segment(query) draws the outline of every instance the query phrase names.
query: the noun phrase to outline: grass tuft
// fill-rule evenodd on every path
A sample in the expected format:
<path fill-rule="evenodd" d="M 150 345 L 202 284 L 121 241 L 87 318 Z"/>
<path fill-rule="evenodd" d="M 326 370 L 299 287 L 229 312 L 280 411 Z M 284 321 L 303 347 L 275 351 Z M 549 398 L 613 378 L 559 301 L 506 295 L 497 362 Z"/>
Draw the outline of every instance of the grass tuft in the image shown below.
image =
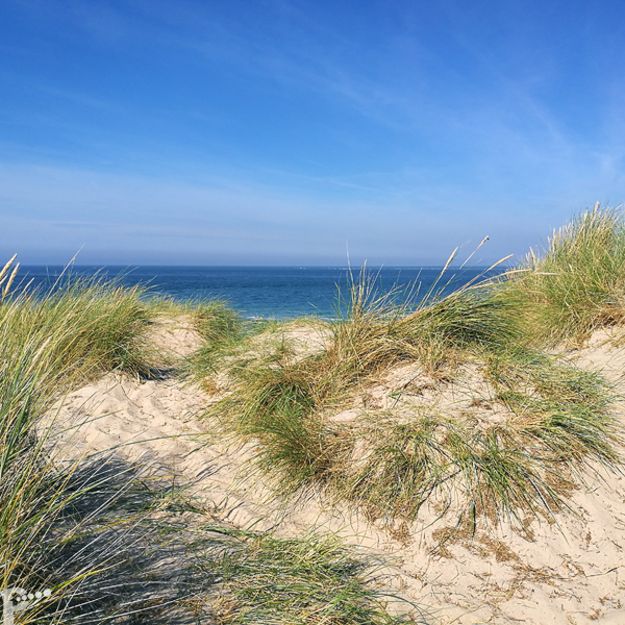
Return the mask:
<path fill-rule="evenodd" d="M 509 279 L 508 294 L 521 303 L 525 322 L 524 331 L 534 342 L 553 345 L 563 341 L 581 343 L 597 328 L 622 322 L 625 318 L 625 222 L 621 210 L 602 209 L 597 205 L 594 210 L 586 212 L 566 226 L 553 233 L 545 252 L 539 255 L 532 252 L 518 271 Z"/>
<path fill-rule="evenodd" d="M 246 625 L 270 623 L 278 625 L 395 625 L 416 621 L 390 616 L 381 593 L 373 590 L 372 563 L 358 557 L 335 539 L 311 535 L 296 539 L 282 539 L 266 534 L 253 534 L 237 532 L 231 536 L 237 541 L 231 544 L 220 564 L 223 577 L 224 592 L 216 604 L 217 622 L 223 625 Z"/>
<path fill-rule="evenodd" d="M 245 375 L 245 394 L 232 398 L 228 398 L 217 406 L 216 412 L 234 415 L 234 427 L 239 435 L 258 441 L 259 462 L 264 470 L 277 478 L 284 493 L 292 493 L 317 481 L 326 481 L 329 477 L 330 436 L 322 420 L 314 415 L 315 400 L 309 381 L 297 367 L 279 366 L 251 368 Z"/>
<path fill-rule="evenodd" d="M 149 321 L 146 307 L 140 298 L 142 290 L 135 288 L 129 289 L 99 280 L 78 280 L 65 283 L 49 293 L 23 291 L 4 302 L 0 312 L 5 329 L 11 336 L 10 340 L 18 346 L 33 344 L 44 346 L 41 358 L 46 360 L 46 368 L 59 370 L 72 383 L 77 383 L 98 374 L 114 370 L 124 371 L 136 375 L 150 375 L 150 354 L 143 337 Z"/>
<path fill-rule="evenodd" d="M 249 337 L 262 330 L 264 322 L 246 321 L 225 303 L 220 301 L 215 301 L 198 305 L 194 309 L 192 314 L 195 328 L 203 340 L 203 344 L 189 360 L 186 366 L 186 372 L 197 380 L 206 381 L 223 368 L 225 362 Z"/>

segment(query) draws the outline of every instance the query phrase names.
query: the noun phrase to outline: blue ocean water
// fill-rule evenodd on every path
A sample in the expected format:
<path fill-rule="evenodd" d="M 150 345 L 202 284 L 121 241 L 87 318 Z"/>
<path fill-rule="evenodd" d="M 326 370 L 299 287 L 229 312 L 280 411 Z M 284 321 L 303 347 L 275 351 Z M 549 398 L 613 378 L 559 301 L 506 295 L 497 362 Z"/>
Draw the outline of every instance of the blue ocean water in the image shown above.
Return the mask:
<path fill-rule="evenodd" d="M 274 318 L 279 319 L 309 315 L 331 318 L 337 317 L 337 288 L 345 294 L 350 282 L 349 268 L 343 267 L 220 267 L 148 266 L 125 267 L 115 266 L 72 266 L 72 275 L 89 276 L 98 275 L 116 279 L 129 286 L 142 285 L 148 288 L 149 292 L 179 300 L 205 301 L 215 299 L 224 300 L 246 317 Z M 376 287 L 382 291 L 396 286 L 406 291 L 412 288 L 423 297 L 440 273 L 442 267 L 384 267 L 368 269 L 368 274 L 376 277 Z M 33 286 L 46 289 L 53 285 L 63 270 L 63 266 L 26 266 L 21 269 L 20 279 L 32 281 Z M 466 267 L 462 269 L 450 269 L 441 284 L 449 282 L 448 291 L 465 284 L 484 272 L 484 267 Z"/>

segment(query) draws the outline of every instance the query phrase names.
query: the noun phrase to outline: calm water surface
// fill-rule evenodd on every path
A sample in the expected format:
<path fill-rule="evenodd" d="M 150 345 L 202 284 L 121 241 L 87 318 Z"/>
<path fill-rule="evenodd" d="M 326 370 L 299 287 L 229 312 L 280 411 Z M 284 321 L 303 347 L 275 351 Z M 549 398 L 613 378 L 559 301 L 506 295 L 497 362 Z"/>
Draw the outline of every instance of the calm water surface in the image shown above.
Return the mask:
<path fill-rule="evenodd" d="M 349 270 L 344 267 L 206 267 L 150 266 L 123 267 L 115 266 L 77 266 L 72 268 L 73 275 L 90 276 L 98 274 L 119 280 L 127 286 L 144 285 L 154 294 L 166 296 L 178 300 L 204 301 L 218 298 L 226 301 L 246 317 L 283 318 L 313 315 L 329 318 L 337 317 L 337 286 L 345 292 L 349 284 Z M 382 290 L 391 288 L 395 285 L 407 289 L 415 285 L 422 297 L 440 274 L 441 267 L 386 267 L 369 269 L 369 273 L 377 276 L 377 287 Z M 21 271 L 21 278 L 32 279 L 34 285 L 48 289 L 62 272 L 62 266 L 26 266 Z M 471 267 L 460 270 L 450 270 L 443 283 L 453 276 L 448 291 L 468 282 L 484 271 L 484 268 Z"/>

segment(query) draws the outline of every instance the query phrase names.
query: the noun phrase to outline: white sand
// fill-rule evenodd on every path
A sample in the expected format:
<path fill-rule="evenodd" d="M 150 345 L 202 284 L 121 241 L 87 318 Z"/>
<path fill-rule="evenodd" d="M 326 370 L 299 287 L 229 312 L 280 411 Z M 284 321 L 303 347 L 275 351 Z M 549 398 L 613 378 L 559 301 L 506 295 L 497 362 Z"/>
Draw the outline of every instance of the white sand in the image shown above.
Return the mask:
<path fill-rule="evenodd" d="M 509 527 L 480 527 L 475 537 L 457 538 L 441 546 L 443 530 L 453 525 L 453 519 L 436 520 L 426 510 L 422 521 L 395 534 L 338 505 L 330 506 L 315 498 L 300 506 L 272 501 L 270 488 L 261 474 L 249 475 L 253 448 L 230 443 L 199 416 L 214 399 L 195 384 L 185 384 L 175 379 L 142 382 L 111 374 L 74 392 L 59 406 L 58 423 L 84 423 L 79 429 L 64 435 L 64 453 L 74 456 L 115 447 L 128 458 L 152 461 L 193 481 L 193 490 L 213 508 L 217 517 L 243 527 L 275 528 L 283 535 L 293 535 L 313 528 L 338 532 L 347 541 L 388 557 L 391 586 L 429 613 L 434 624 L 521 623 L 540 625 L 625 624 L 625 479 L 615 474 L 588 475 L 587 483 L 572 494 L 571 513 L 559 513 L 556 524 L 533 522 L 524 537 Z M 595 335 L 588 348 L 569 355 L 584 367 L 600 371 L 625 395 L 624 373 L 625 352 L 602 344 L 606 334 Z M 184 357 L 200 344 L 186 320 L 165 321 L 153 330 L 154 340 L 160 350 Z M 397 371 L 393 379 L 371 390 L 370 404 L 389 402 L 385 387 L 402 388 L 413 380 L 415 371 L 409 367 Z M 349 411 L 337 418 L 353 419 Z M 305 341 L 300 329 L 297 338 Z M 454 388 L 444 391 L 454 395 Z"/>

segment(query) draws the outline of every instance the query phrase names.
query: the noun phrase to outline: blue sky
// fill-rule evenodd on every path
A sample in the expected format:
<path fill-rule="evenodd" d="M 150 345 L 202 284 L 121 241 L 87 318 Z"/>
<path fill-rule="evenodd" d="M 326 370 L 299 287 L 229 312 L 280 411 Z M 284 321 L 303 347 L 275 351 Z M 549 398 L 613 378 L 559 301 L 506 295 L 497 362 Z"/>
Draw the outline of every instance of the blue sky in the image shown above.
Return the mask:
<path fill-rule="evenodd" d="M 344 264 L 348 249 L 353 263 L 366 258 L 373 264 L 429 264 L 441 262 L 456 244 L 468 253 L 486 234 L 492 238 L 479 259 L 485 262 L 541 242 L 549 230 L 597 200 L 618 205 L 625 197 L 625 3 L 614 1 L 406 1 L 354 2 L 129 0 L 73 2 L 2 0 L 0 7 L 0 251 L 5 257 L 17 250 L 24 262 L 64 262 L 78 249 L 83 263 L 260 264 Z"/>

